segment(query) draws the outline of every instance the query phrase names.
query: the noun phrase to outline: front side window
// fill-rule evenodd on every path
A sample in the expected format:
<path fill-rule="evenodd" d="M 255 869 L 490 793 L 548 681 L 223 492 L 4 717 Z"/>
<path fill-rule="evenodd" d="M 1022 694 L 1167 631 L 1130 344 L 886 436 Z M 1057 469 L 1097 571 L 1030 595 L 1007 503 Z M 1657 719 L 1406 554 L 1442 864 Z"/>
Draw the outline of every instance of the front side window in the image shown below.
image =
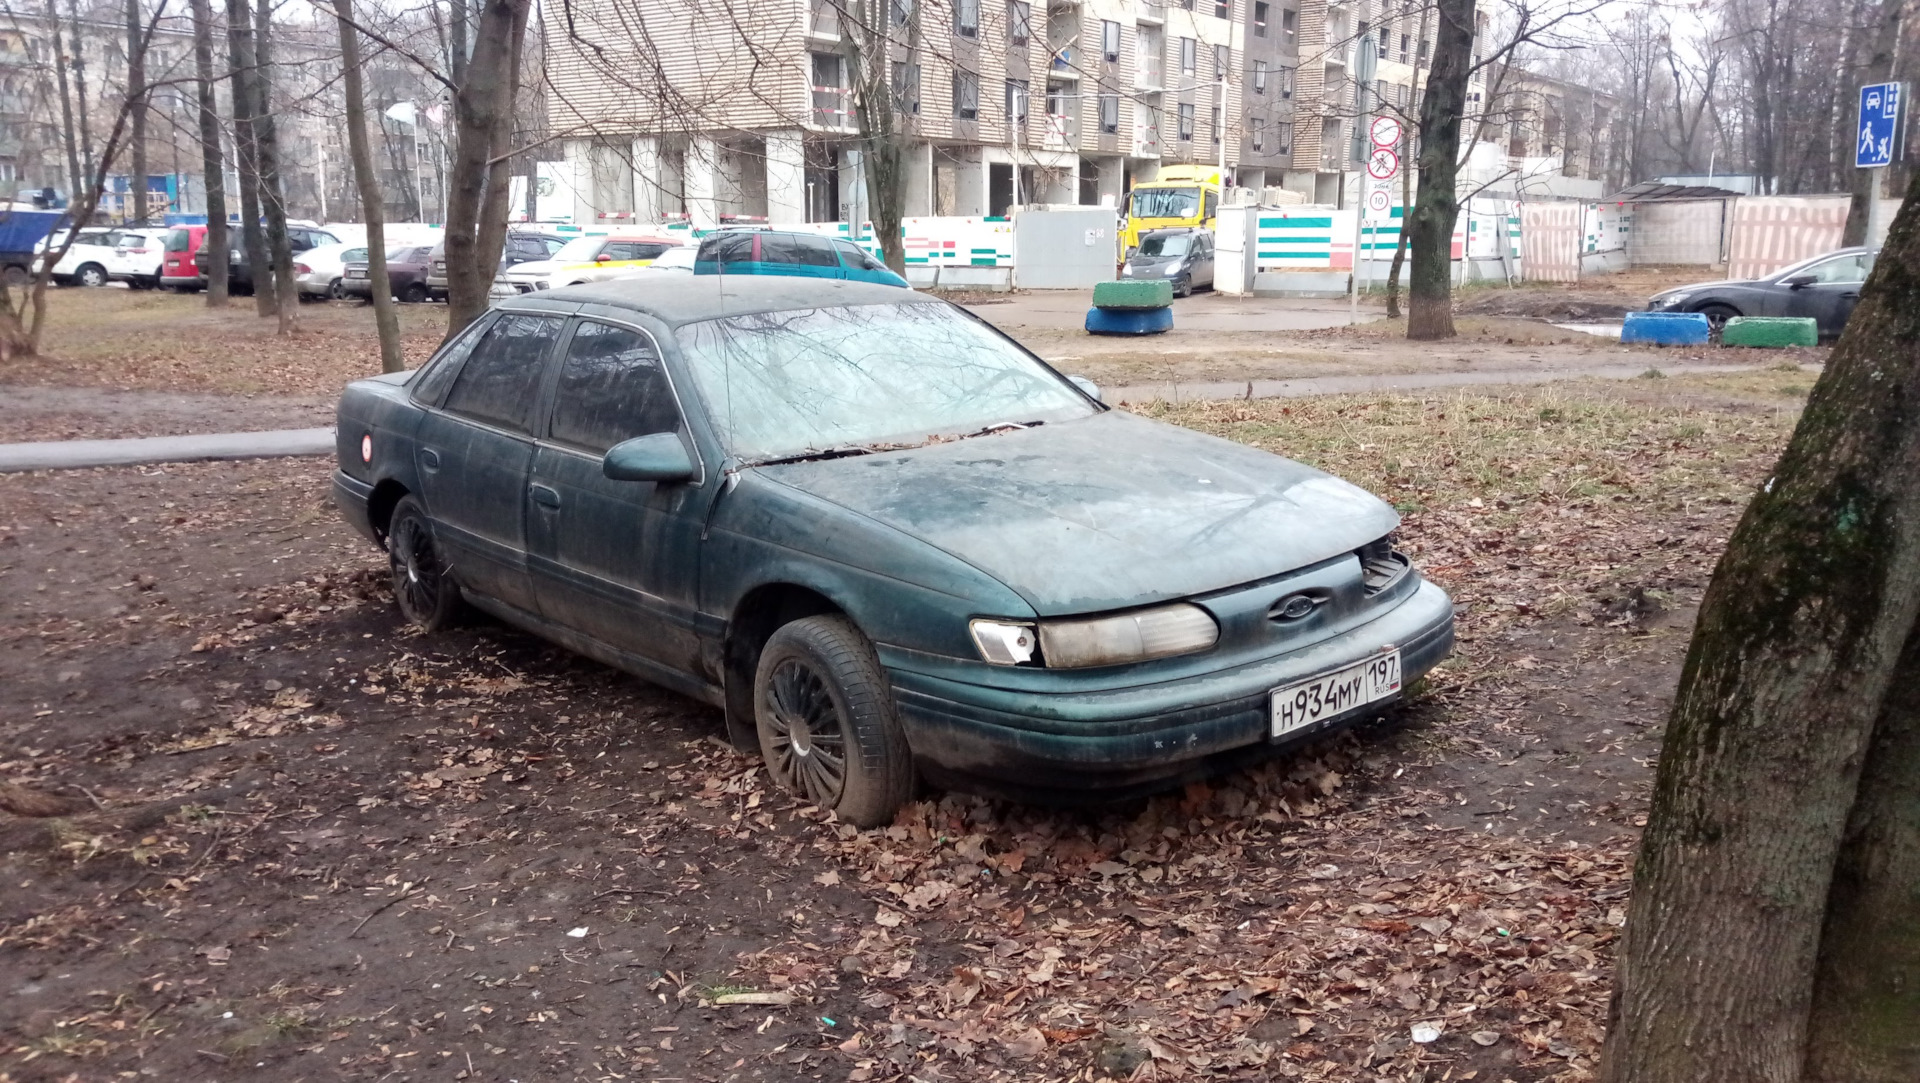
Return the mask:
<path fill-rule="evenodd" d="M 551 258 L 564 262 L 591 262 L 599 252 L 603 241 L 602 237 L 578 237 L 562 245 Z"/>
<path fill-rule="evenodd" d="M 551 439 L 600 454 L 622 441 L 652 434 L 679 431 L 681 421 L 671 388 L 651 337 L 639 331 L 593 321 L 580 322 L 568 347 L 556 390 L 550 429 Z"/>
<path fill-rule="evenodd" d="M 840 256 L 842 262 L 847 268 L 866 271 L 885 270 L 885 266 L 856 244 L 843 240 L 834 240 L 833 245 Z"/>
<path fill-rule="evenodd" d="M 794 254 L 794 262 L 804 266 L 837 267 L 838 261 L 833 251 L 831 243 L 824 237 L 806 234 L 790 235 Z"/>
<path fill-rule="evenodd" d="M 933 437 L 970 434 L 998 424 L 1056 423 L 1092 415 L 1099 409 L 1032 356 L 960 311 L 939 304 L 906 303 L 791 310 L 728 317 L 686 325 L 676 333 L 690 372 L 720 438 L 732 455 L 750 463 L 837 450 L 882 450 L 923 444 Z"/>
<path fill-rule="evenodd" d="M 530 430 L 530 412 L 547 354 L 558 336 L 562 321 L 552 317 L 512 314 L 497 319 L 475 344 L 446 398 L 445 409 L 481 421 L 522 432 Z"/>

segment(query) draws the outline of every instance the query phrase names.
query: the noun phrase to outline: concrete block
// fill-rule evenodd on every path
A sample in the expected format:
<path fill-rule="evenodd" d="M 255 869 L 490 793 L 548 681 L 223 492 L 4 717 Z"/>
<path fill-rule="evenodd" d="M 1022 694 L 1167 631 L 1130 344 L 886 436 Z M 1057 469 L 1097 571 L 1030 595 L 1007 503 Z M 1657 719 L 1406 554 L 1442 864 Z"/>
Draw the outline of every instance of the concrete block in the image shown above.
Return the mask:
<path fill-rule="evenodd" d="M 1711 327 L 1706 315 L 1698 313 L 1634 312 L 1625 315 L 1620 339 L 1622 343 L 1642 343 L 1667 346 L 1706 345 L 1710 340 Z"/>
<path fill-rule="evenodd" d="M 1093 302 L 1095 307 L 1101 309 L 1157 309 L 1171 305 L 1173 295 L 1172 284 L 1164 279 L 1152 280 L 1120 280 L 1099 282 L 1094 285 Z"/>
<path fill-rule="evenodd" d="M 1741 317 L 1729 317 L 1723 328 L 1721 342 L 1725 346 L 1766 347 L 1817 346 L 1819 341 L 1817 321 L 1809 317 Z"/>

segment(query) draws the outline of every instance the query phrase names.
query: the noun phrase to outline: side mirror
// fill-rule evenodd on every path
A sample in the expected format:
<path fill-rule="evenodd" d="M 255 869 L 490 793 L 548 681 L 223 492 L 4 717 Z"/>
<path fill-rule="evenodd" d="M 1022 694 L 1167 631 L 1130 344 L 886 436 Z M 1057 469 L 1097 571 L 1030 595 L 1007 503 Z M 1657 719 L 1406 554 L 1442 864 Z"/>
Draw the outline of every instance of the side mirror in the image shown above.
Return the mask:
<path fill-rule="evenodd" d="M 1819 280 L 1812 274 L 1800 274 L 1787 279 L 1782 283 L 1792 289 L 1799 289 L 1814 284 Z"/>
<path fill-rule="evenodd" d="M 1077 375 L 1069 375 L 1068 380 L 1089 397 L 1097 401 L 1101 401 L 1101 390 L 1098 385 L 1083 376 Z"/>
<path fill-rule="evenodd" d="M 663 484 L 678 484 L 692 480 L 698 473 L 696 466 L 680 437 L 673 433 L 659 433 L 627 440 L 609 449 L 603 460 L 603 475 L 612 480 L 651 482 Z"/>
<path fill-rule="evenodd" d="M 612 256 L 606 253 L 602 253 L 596 256 L 595 261 L 597 263 L 612 262 Z"/>

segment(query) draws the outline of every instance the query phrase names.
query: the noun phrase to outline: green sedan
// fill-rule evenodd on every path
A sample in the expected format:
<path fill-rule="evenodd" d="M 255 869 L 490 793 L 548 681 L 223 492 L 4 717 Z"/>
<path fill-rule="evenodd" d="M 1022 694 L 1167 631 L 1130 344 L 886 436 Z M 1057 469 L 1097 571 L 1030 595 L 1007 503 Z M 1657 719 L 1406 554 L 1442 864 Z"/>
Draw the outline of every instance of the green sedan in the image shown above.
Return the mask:
<path fill-rule="evenodd" d="M 472 607 L 595 659 L 721 707 L 734 745 L 759 752 L 778 783 L 859 826 L 887 823 L 921 780 L 1039 800 L 1111 799 L 1165 788 L 1245 762 L 1377 713 L 1451 650 L 1452 603 L 1393 547 L 1394 510 L 1363 490 L 1282 457 L 1103 406 L 1091 384 L 1063 376 L 979 319 L 939 299 L 863 283 L 757 277 L 694 276 L 610 281 L 506 301 L 445 346 L 421 370 L 354 382 L 339 402 L 336 499 L 347 519 L 388 552 L 401 613 L 430 632 Z"/>

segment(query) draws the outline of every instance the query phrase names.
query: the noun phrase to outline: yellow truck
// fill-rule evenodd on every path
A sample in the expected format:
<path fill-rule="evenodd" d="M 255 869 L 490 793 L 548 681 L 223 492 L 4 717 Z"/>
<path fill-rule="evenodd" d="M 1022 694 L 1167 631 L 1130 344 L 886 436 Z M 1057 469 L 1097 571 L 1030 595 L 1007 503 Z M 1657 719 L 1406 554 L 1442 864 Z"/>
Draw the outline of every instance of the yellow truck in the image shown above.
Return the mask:
<path fill-rule="evenodd" d="M 1126 256 L 1138 246 L 1140 236 L 1150 230 L 1182 226 L 1214 228 L 1223 187 L 1221 170 L 1211 166 L 1175 165 L 1162 168 L 1155 180 L 1136 183 L 1129 194 L 1126 224 L 1122 239 Z"/>

